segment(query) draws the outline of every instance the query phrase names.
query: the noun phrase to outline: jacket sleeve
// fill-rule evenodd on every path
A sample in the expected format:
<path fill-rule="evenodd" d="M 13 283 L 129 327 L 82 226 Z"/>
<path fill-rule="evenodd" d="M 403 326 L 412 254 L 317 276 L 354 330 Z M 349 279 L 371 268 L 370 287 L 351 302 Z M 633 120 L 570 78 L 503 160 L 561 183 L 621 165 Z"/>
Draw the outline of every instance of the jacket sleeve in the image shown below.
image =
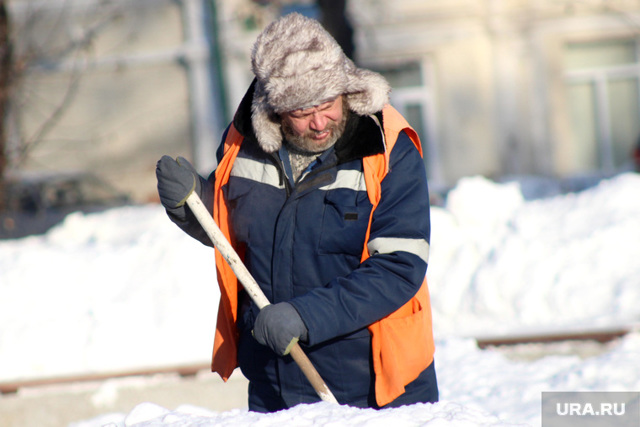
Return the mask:
<path fill-rule="evenodd" d="M 395 311 L 417 293 L 425 277 L 428 258 L 430 233 L 429 198 L 426 174 L 422 158 L 406 133 L 401 133 L 390 155 L 390 170 L 381 184 L 381 199 L 373 215 L 370 237 L 367 245 L 371 256 L 347 276 L 334 278 L 327 286 L 315 289 L 290 301 L 299 312 L 309 331 L 309 346 L 360 330 Z"/>

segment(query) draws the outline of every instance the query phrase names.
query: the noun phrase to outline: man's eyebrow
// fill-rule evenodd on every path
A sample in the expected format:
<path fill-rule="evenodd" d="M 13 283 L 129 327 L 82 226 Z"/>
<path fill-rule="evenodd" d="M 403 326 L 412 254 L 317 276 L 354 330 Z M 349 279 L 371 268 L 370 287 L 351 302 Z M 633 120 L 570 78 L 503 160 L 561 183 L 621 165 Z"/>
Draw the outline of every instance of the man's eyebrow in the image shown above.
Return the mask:
<path fill-rule="evenodd" d="M 305 109 L 303 110 L 295 110 L 289 113 L 292 116 L 296 117 L 300 117 L 312 114 L 313 113 L 312 109 Z"/>

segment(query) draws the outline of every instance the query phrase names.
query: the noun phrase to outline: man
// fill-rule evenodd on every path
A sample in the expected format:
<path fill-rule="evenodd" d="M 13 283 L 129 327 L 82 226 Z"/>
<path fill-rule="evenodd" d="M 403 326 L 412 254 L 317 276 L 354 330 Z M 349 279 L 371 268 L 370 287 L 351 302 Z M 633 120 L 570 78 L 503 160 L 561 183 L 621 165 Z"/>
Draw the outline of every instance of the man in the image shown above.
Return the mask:
<path fill-rule="evenodd" d="M 266 413 L 320 400 L 288 353 L 292 345 L 298 341 L 340 404 L 376 408 L 437 401 L 438 395 L 433 359 L 434 350 L 429 299 L 425 278 L 429 246 L 430 225 L 427 181 L 416 134 L 388 103 L 389 84 L 378 74 L 356 67 L 318 22 L 293 13 L 270 24 L 258 38 L 252 50 L 252 67 L 255 77 L 224 136 L 218 155 L 218 168 L 205 181 L 185 159 L 165 156 L 157 163 L 158 193 L 171 219 L 193 237 L 212 245 L 184 202 L 192 190 L 198 193 L 271 303 L 261 311 L 249 300 L 218 253 L 216 263 L 221 293 L 212 366 L 225 380 L 238 365 L 249 381 L 249 409 Z"/>

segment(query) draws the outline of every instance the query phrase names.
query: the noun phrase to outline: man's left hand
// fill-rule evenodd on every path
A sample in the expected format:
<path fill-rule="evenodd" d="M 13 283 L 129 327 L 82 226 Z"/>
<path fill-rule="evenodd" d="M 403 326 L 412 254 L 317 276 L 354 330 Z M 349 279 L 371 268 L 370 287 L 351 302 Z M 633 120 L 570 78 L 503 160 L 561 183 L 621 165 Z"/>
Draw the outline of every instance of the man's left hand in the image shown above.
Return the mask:
<path fill-rule="evenodd" d="M 299 340 L 306 341 L 307 339 L 308 331 L 302 319 L 295 308 L 290 304 L 285 302 L 269 305 L 262 308 L 255 321 L 253 332 L 254 337 L 258 342 L 271 348 L 279 355 L 288 355 L 292 348 Z"/>

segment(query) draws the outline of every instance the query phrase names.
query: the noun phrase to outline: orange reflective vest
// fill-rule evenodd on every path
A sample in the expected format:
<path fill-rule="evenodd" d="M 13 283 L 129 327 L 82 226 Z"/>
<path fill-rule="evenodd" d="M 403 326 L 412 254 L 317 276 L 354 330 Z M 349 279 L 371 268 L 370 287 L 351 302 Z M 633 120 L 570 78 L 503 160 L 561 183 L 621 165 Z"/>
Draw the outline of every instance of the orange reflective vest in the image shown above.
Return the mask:
<path fill-rule="evenodd" d="M 405 386 L 417 378 L 420 373 L 432 363 L 435 349 L 432 331 L 431 308 L 428 288 L 426 279 L 414 297 L 399 309 L 368 327 L 372 338 L 372 343 L 376 398 L 378 405 L 383 406 L 391 402 L 404 393 Z M 212 360 L 212 371 L 218 372 L 225 382 L 238 365 L 237 356 L 238 332 L 236 326 L 238 311 L 238 294 L 241 289 L 239 282 L 221 254 L 216 250 L 217 277 L 221 292 Z M 389 156 L 400 132 L 404 130 L 422 154 L 421 144 L 417 134 L 394 108 L 388 105 L 383 110 L 384 133 L 386 146 L 385 152 L 363 158 L 363 170 L 368 196 L 373 206 L 370 217 L 361 262 L 369 257 L 367 246 L 373 214 L 381 198 L 381 182 L 389 170 Z M 228 182 L 234 162 L 244 138 L 231 124 L 224 143 L 224 155 L 215 172 L 213 217 L 223 233 L 235 248 L 226 204 L 222 194 L 222 187 Z"/>

